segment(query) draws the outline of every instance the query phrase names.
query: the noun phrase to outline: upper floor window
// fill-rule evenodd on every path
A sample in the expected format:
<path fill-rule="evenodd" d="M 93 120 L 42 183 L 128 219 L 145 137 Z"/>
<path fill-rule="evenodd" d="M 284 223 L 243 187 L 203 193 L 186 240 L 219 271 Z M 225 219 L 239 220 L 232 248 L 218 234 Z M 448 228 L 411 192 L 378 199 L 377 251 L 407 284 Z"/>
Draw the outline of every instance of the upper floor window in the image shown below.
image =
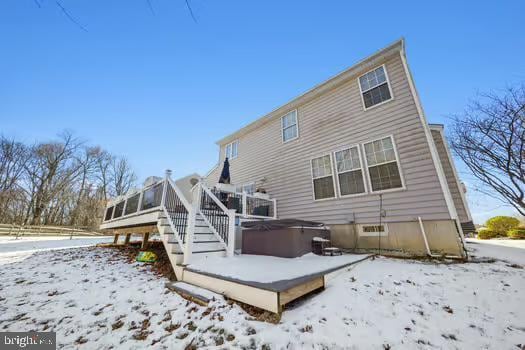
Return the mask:
<path fill-rule="evenodd" d="M 363 178 L 363 174 L 360 156 L 358 146 L 352 146 L 354 147 L 335 152 L 335 160 L 339 190 L 339 195 L 342 196 L 357 194 L 365 192 L 365 186 Z"/>
<path fill-rule="evenodd" d="M 332 169 L 332 162 L 331 155 L 328 155 L 320 157 L 311 160 L 312 174 L 314 197 L 315 200 L 326 199 L 335 197 L 334 181 Z"/>
<path fill-rule="evenodd" d="M 390 100 L 392 97 L 390 86 L 384 64 L 383 65 L 359 77 L 360 88 L 365 108 L 366 109 Z"/>
<path fill-rule="evenodd" d="M 239 141 L 237 140 L 231 143 L 226 145 L 225 152 L 225 156 L 230 159 L 233 159 L 237 157 L 238 155 L 238 147 Z"/>
<path fill-rule="evenodd" d="M 281 117 L 282 137 L 283 142 L 287 142 L 296 139 L 298 136 L 297 110 L 294 110 L 285 115 Z"/>
<path fill-rule="evenodd" d="M 364 144 L 365 153 L 371 186 L 373 192 L 403 187 L 403 185 L 399 169 L 398 158 L 394 146 L 392 136 L 388 137 Z"/>

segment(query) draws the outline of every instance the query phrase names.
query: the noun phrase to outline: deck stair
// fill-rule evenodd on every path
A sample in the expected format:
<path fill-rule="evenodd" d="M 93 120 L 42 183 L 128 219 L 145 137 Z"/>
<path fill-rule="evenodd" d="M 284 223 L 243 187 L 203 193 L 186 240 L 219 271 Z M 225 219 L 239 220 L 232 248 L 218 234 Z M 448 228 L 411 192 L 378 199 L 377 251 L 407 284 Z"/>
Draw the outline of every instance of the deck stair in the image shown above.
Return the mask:
<path fill-rule="evenodd" d="M 169 282 L 165 284 L 167 288 L 179 294 L 183 297 L 204 306 L 208 304 L 211 301 L 221 299 L 223 298 L 220 295 L 209 290 L 184 282 Z"/>
<path fill-rule="evenodd" d="M 211 256 L 226 256 L 226 248 L 211 230 L 200 214 L 197 214 L 195 225 L 195 230 L 193 234 L 192 255 L 208 257 Z M 165 214 L 161 213 L 157 224 L 158 230 L 166 247 L 167 253 L 173 255 L 177 264 L 183 264 L 184 250 L 184 246 L 180 245 L 175 233 L 170 224 Z"/>

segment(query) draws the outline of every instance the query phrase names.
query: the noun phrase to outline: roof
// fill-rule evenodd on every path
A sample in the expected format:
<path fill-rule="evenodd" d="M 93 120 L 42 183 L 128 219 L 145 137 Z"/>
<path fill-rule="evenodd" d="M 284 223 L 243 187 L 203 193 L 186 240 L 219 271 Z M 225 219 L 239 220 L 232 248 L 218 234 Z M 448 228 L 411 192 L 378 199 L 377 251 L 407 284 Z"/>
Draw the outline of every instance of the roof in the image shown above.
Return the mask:
<path fill-rule="evenodd" d="M 355 64 L 349 68 L 320 84 L 316 86 L 285 104 L 275 109 L 269 113 L 252 122 L 231 134 L 217 141 L 216 144 L 221 145 L 232 141 L 247 133 L 256 129 L 261 126 L 282 116 L 288 112 L 326 92 L 354 78 L 358 74 L 366 70 L 373 68 L 377 63 L 394 54 L 400 52 L 404 55 L 405 46 L 403 37 L 398 40 Z"/>

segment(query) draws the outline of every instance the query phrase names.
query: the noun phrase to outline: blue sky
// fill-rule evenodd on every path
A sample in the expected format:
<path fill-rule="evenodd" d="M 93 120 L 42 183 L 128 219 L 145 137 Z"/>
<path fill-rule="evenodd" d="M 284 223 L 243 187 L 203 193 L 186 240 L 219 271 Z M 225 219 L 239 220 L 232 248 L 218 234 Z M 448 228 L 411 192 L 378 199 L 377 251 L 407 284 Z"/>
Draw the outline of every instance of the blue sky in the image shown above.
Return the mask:
<path fill-rule="evenodd" d="M 429 122 L 448 124 L 447 115 L 460 112 L 477 92 L 494 90 L 525 80 L 525 31 L 523 25 L 524 1 L 481 2 L 477 1 L 392 2 L 308 1 L 220 1 L 190 0 L 197 22 L 193 21 L 183 0 L 150 0 L 153 10 L 149 8 L 147 0 L 82 1 L 60 0 L 68 12 L 86 31 L 69 19 L 53 0 L 5 0 L 0 2 L 0 133 L 28 142 L 51 139 L 63 129 L 72 129 L 79 136 L 118 154 L 127 156 L 142 179 L 171 167 L 177 177 L 193 172 L 205 173 L 217 160 L 216 140 L 266 113 L 402 36 L 406 38 L 408 58 Z M 478 221 L 491 214 L 511 212 L 501 203 L 470 191 L 471 207 Z"/>

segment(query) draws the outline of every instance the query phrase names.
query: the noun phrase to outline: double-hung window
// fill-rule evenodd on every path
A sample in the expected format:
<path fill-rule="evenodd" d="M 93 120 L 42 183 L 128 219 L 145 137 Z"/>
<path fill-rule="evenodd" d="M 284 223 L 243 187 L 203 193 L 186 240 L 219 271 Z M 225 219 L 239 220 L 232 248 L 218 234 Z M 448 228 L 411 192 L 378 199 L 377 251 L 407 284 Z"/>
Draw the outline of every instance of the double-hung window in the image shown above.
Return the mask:
<path fill-rule="evenodd" d="M 400 173 L 398 160 L 394 146 L 392 137 L 390 136 L 375 141 L 364 144 L 365 153 L 372 191 L 371 192 L 404 187 L 403 185 Z"/>
<path fill-rule="evenodd" d="M 238 155 L 238 147 L 239 141 L 237 140 L 231 143 L 226 145 L 225 150 L 225 156 L 230 159 L 233 159 L 237 157 Z"/>
<path fill-rule="evenodd" d="M 311 160 L 312 176 L 313 182 L 314 200 L 326 199 L 335 197 L 334 182 L 333 174 L 332 169 L 332 164 L 331 155 L 328 155 L 320 157 Z"/>
<path fill-rule="evenodd" d="M 281 116 L 282 142 L 287 142 L 296 139 L 298 136 L 297 110 L 293 110 L 287 114 L 282 117 Z"/>
<path fill-rule="evenodd" d="M 365 192 L 365 187 L 361 162 L 358 145 L 353 147 L 335 152 L 335 162 L 339 187 L 339 195 L 344 196 L 357 194 Z"/>
<path fill-rule="evenodd" d="M 366 109 L 392 99 L 392 95 L 384 64 L 383 65 L 359 77 L 360 88 L 365 108 Z"/>

